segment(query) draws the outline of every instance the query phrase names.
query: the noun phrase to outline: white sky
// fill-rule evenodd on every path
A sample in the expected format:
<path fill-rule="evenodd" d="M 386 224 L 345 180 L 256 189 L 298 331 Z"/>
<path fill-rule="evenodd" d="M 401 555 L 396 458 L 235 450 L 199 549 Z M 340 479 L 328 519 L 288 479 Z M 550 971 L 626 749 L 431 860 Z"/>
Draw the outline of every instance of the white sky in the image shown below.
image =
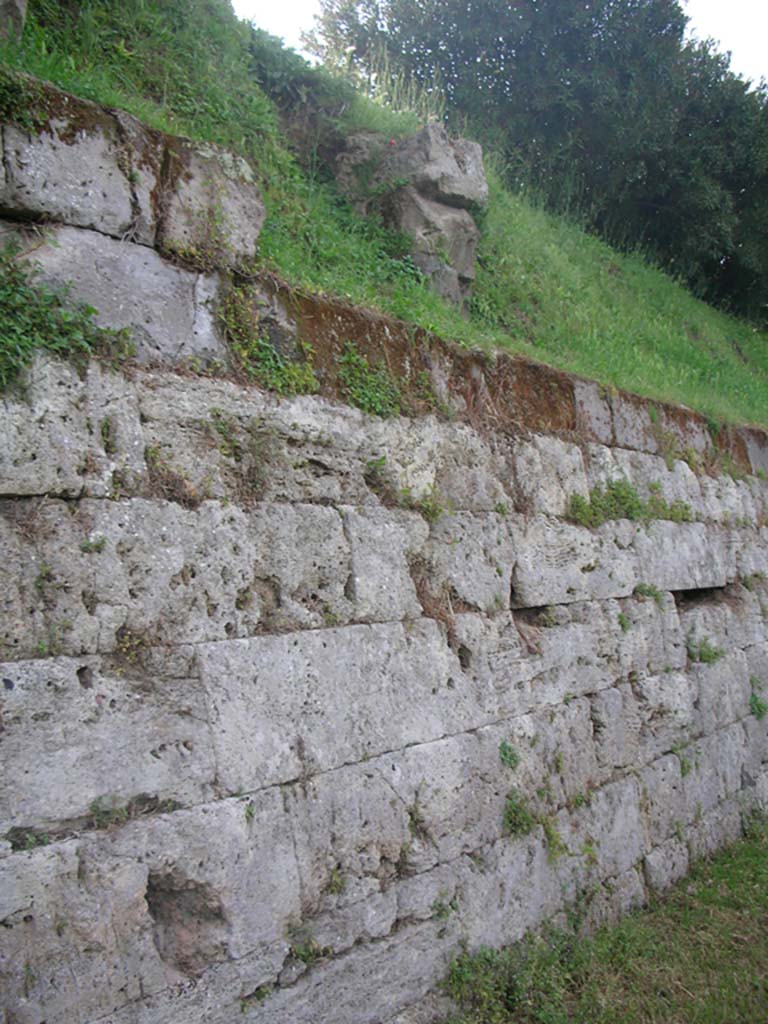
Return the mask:
<path fill-rule="evenodd" d="M 763 77 L 768 78 L 768 6 L 764 0 L 684 0 L 685 9 L 691 20 L 688 30 L 700 39 L 713 38 L 719 42 L 718 50 L 732 52 L 731 67 L 733 71 L 756 82 Z M 258 27 L 283 38 L 287 45 L 300 49 L 300 32 L 312 28 L 314 15 L 319 9 L 318 0 L 273 0 L 272 4 L 261 0 L 233 0 L 233 7 L 239 16 L 253 21 Z"/>

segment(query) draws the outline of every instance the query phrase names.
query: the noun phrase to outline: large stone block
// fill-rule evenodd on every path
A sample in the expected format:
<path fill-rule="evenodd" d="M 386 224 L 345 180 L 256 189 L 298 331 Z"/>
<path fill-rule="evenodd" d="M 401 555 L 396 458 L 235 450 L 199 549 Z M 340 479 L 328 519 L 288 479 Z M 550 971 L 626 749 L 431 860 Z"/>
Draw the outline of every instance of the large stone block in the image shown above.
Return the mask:
<path fill-rule="evenodd" d="M 236 266 L 254 260 L 259 235 L 266 213 L 250 167 L 242 158 L 211 144 L 168 138 L 166 156 L 167 173 L 160 202 L 161 209 L 157 244 L 165 249 L 215 267 Z"/>
<path fill-rule="evenodd" d="M 203 681 L 209 696 L 221 784 L 232 793 L 286 781 L 416 743 L 428 741 L 486 722 L 494 702 L 467 676 L 444 643 L 436 623 L 429 619 L 406 624 L 359 626 L 276 636 L 268 636 L 197 647 Z"/>
<path fill-rule="evenodd" d="M 579 447 L 556 438 L 536 434 L 533 438 L 516 442 L 513 456 L 516 493 L 516 507 L 524 512 L 550 516 L 565 517 L 571 497 L 575 494 L 588 498 L 588 487 L 582 452 Z"/>
<path fill-rule="evenodd" d="M 57 286 L 69 286 L 70 299 L 96 308 L 95 322 L 106 328 L 127 329 L 140 362 L 186 363 L 190 361 L 227 363 L 227 350 L 216 320 L 215 309 L 219 292 L 219 278 L 195 273 L 171 265 L 149 248 L 71 227 L 49 229 L 48 240 L 35 245 L 30 257 L 39 265 L 42 280 Z"/>
<path fill-rule="evenodd" d="M 465 207 L 487 203 L 488 189 L 482 162 L 482 149 L 477 143 L 464 139 L 451 140 L 442 126 L 433 122 L 393 147 L 386 147 L 384 155 L 376 174 L 376 180 L 386 182 L 406 180 L 424 195 L 451 206 Z"/>
<path fill-rule="evenodd" d="M 161 805 L 200 802 L 214 795 L 215 768 L 204 696 L 195 675 L 192 655 L 176 666 L 174 674 L 154 674 L 151 680 L 92 657 L 51 659 L 3 664 L 3 745 L 5 769 L 0 784 L 0 833 L 33 831 L 38 835 L 80 825 L 91 817 L 118 815 L 129 805 L 133 814 Z"/>
<path fill-rule="evenodd" d="M 118 238 L 131 234 L 135 222 L 130 182 L 123 170 L 126 164 L 116 118 L 99 108 L 87 105 L 88 119 L 53 118 L 41 134 L 31 133 L 8 123 L 2 128 L 5 169 L 5 184 L 0 201 L 0 209 L 17 217 L 44 218 L 83 228 L 90 228 Z"/>

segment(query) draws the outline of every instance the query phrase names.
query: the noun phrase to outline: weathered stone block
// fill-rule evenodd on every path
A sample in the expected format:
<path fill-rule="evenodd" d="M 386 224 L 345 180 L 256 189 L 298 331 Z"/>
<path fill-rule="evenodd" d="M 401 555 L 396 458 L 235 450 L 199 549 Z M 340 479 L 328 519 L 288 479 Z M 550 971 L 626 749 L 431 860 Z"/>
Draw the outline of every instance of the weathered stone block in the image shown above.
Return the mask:
<path fill-rule="evenodd" d="M 206 276 L 183 270 L 164 261 L 151 249 L 75 228 L 65 227 L 51 230 L 50 240 L 35 246 L 32 257 L 40 267 L 42 280 L 58 286 L 70 285 L 71 299 L 90 305 L 98 311 L 94 319 L 100 326 L 116 329 L 127 328 L 140 362 L 184 363 L 190 361 L 227 363 L 227 351 L 216 322 L 214 307 L 218 297 L 219 284 L 217 276 Z"/>
<path fill-rule="evenodd" d="M 2 127 L 6 181 L 0 201 L 0 209 L 17 217 L 28 216 L 48 219 L 83 228 L 89 228 L 119 238 L 131 233 L 134 220 L 130 182 L 122 170 L 125 164 L 117 122 L 114 117 L 97 107 L 88 105 L 88 123 L 79 124 L 77 119 L 55 118 L 41 134 L 33 134 L 9 124 Z"/>
<path fill-rule="evenodd" d="M 514 471 L 516 491 L 516 507 L 527 514 L 531 513 L 552 516 L 563 517 L 567 512 L 571 497 L 575 494 L 588 498 L 589 491 L 582 452 L 579 447 L 556 438 L 536 434 L 532 439 L 517 441 L 514 447 Z"/>
<path fill-rule="evenodd" d="M 645 878 L 649 888 L 655 892 L 661 892 L 686 875 L 689 868 L 689 856 L 688 849 L 684 842 L 678 839 L 673 839 L 649 851 L 644 860 L 644 868 Z"/>
<path fill-rule="evenodd" d="M 203 692 L 195 679 L 191 657 L 187 676 L 154 676 L 150 685 L 146 678 L 91 657 L 75 659 L 61 658 L 2 664 L 5 773 L 0 781 L 0 835 L 12 828 L 44 833 L 67 824 L 74 826 L 96 813 L 118 814 L 132 803 L 134 814 L 161 804 L 202 802 L 213 794 L 215 771 Z"/>
<path fill-rule="evenodd" d="M 162 210 L 158 234 L 158 244 L 164 249 L 202 261 L 213 266 L 236 266 L 255 257 L 258 237 L 265 217 L 265 210 L 250 167 L 242 158 L 209 143 L 191 142 L 181 139 L 168 139 L 167 159 L 170 170 L 160 202 Z"/>

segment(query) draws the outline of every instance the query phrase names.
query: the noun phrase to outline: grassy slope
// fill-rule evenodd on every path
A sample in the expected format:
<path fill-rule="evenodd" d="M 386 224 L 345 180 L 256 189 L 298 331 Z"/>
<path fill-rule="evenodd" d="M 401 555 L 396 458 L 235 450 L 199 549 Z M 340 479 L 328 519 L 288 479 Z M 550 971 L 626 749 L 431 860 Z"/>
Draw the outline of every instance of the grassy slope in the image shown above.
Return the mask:
<path fill-rule="evenodd" d="M 651 908 L 628 917 L 617 926 L 601 929 L 590 941 L 561 932 L 530 940 L 505 952 L 481 951 L 473 956 L 461 956 L 451 967 L 447 987 L 464 1011 L 454 1024 L 756 1024 L 768 1020 L 768 836 L 764 825 L 754 827 L 749 837 L 711 861 L 700 863 L 687 878 Z"/>
<path fill-rule="evenodd" d="M 461 343 L 508 349 L 653 397 L 682 402 L 718 418 L 768 424 L 768 336 L 705 306 L 637 256 L 622 256 L 571 224 L 504 190 L 497 175 L 491 171 L 492 199 L 484 218 L 478 277 L 468 320 L 427 292 L 403 257 L 402 241 L 355 216 L 329 185 L 297 165 L 281 137 L 273 107 L 253 79 L 247 51 L 248 31 L 236 20 L 226 0 L 93 0 L 69 5 L 47 0 L 31 0 L 29 21 L 22 44 L 0 49 L 0 61 L 53 81 L 76 94 L 125 108 L 156 127 L 218 142 L 244 153 L 256 167 L 270 212 L 261 240 L 260 260 L 293 283 L 339 295 L 409 320 Z M 361 100 L 347 116 L 357 128 L 367 124 L 393 132 L 412 130 L 414 119 L 372 109 Z"/>

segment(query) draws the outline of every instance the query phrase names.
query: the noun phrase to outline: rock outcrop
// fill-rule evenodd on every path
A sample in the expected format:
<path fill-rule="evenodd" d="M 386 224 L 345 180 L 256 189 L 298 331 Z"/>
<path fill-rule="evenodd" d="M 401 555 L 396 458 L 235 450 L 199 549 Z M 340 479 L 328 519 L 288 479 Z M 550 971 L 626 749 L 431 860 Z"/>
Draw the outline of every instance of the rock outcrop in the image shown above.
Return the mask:
<path fill-rule="evenodd" d="M 386 226 L 410 236 L 413 242 L 412 255 L 415 263 L 438 293 L 460 306 L 468 296 L 474 276 L 475 251 L 479 237 L 479 232 L 470 211 L 482 207 L 488 200 L 488 188 L 483 168 L 481 146 L 466 139 L 451 140 L 441 125 L 429 124 L 419 132 L 403 140 L 387 139 L 374 133 L 359 133 L 348 140 L 347 149 L 337 157 L 337 182 L 363 213 L 381 216 Z"/>

